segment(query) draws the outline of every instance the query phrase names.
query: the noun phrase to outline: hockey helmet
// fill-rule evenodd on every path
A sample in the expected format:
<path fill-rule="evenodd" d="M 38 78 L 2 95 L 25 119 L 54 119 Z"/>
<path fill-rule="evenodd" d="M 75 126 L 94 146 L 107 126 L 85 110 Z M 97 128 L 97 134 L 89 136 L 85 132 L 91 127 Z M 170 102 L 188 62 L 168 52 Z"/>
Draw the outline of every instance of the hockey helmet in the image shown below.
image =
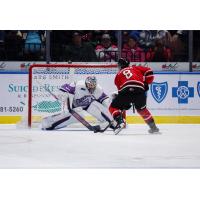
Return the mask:
<path fill-rule="evenodd" d="M 128 59 L 124 58 L 120 58 L 118 61 L 118 68 L 121 69 L 125 68 L 129 66 L 130 62 Z"/>
<path fill-rule="evenodd" d="M 95 91 L 97 83 L 97 80 L 95 76 L 88 76 L 85 81 L 85 83 L 86 87 L 91 94 Z"/>

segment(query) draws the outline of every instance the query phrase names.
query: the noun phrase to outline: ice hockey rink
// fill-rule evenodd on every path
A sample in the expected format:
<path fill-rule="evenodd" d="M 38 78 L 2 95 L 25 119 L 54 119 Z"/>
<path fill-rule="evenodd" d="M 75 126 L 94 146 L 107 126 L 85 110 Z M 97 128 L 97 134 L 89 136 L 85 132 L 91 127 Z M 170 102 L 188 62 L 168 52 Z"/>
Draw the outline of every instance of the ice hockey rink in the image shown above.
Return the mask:
<path fill-rule="evenodd" d="M 200 125 L 191 124 L 187 125 L 183 124 L 171 124 L 159 125 L 162 134 L 156 134 L 152 135 L 147 132 L 148 126 L 140 124 L 134 125 L 130 125 L 118 135 L 114 135 L 110 129 L 104 133 L 93 133 L 83 128 L 71 128 L 55 131 L 44 131 L 37 129 L 16 129 L 16 125 L 0 125 L 0 168 L 18 168 L 22 169 L 27 168 L 83 168 L 200 168 Z"/>

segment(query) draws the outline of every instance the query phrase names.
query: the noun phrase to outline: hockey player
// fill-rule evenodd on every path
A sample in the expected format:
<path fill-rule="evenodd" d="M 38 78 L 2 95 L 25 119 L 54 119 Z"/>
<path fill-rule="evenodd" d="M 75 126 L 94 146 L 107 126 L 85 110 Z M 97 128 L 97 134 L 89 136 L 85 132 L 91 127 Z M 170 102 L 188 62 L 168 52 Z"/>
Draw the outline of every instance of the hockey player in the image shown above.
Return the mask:
<path fill-rule="evenodd" d="M 99 126 L 102 130 L 103 129 L 111 122 L 113 130 L 116 124 L 113 119 L 108 109 L 110 104 L 108 96 L 105 94 L 102 88 L 98 83 L 97 85 L 97 80 L 95 76 L 88 76 L 85 80 L 81 80 L 70 84 L 65 84 L 61 86 L 60 91 L 64 94 L 65 98 L 61 100 L 65 103 L 70 96 L 71 102 L 71 108 L 76 111 L 79 115 L 83 117 L 83 110 L 87 112 L 100 122 Z M 44 118 L 42 121 L 42 129 L 47 130 L 52 130 L 62 128 L 68 126 L 68 125 L 73 123 L 77 123 L 77 119 L 76 119 L 72 116 L 70 112 L 66 111 L 62 112 L 62 113 Z"/>
<path fill-rule="evenodd" d="M 159 131 L 150 112 L 149 111 L 146 107 L 146 94 L 145 92 L 149 89 L 148 85 L 152 83 L 154 78 L 153 73 L 153 71 L 148 67 L 138 66 L 132 65 L 134 66 L 129 66 L 130 62 L 126 59 L 120 58 L 118 62 L 118 66 L 120 71 L 117 74 L 114 81 L 118 89 L 118 94 L 113 100 L 109 108 L 110 112 L 115 120 L 117 121 L 121 128 L 121 129 L 125 127 L 125 123 L 121 114 L 123 110 L 128 110 L 133 105 L 134 105 L 139 115 L 143 118 L 146 123 L 150 128 L 148 133 L 158 133 Z"/>

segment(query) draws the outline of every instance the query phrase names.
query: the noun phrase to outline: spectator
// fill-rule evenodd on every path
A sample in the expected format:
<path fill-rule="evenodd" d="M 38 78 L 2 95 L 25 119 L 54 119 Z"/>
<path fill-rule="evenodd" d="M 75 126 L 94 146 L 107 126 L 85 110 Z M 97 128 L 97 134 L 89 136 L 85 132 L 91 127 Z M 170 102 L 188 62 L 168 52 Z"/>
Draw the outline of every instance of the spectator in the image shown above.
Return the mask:
<path fill-rule="evenodd" d="M 129 32 L 127 31 L 123 31 L 122 34 L 122 45 L 123 45 L 128 42 L 129 34 Z"/>
<path fill-rule="evenodd" d="M 149 50 L 146 54 L 146 61 L 153 62 L 168 62 L 172 60 L 171 49 L 167 47 L 164 45 L 164 41 L 161 39 L 156 39 L 155 41 L 155 45 L 154 47 L 149 49 Z"/>
<path fill-rule="evenodd" d="M 157 37 L 155 37 L 162 40 L 164 46 L 170 48 L 172 39 L 172 37 L 169 31 L 165 30 L 159 30 L 157 33 Z"/>
<path fill-rule="evenodd" d="M 171 46 L 173 56 L 173 60 L 177 62 L 179 61 L 180 62 L 188 61 L 188 33 L 187 31 L 183 31 L 179 30 L 177 31 L 176 32 L 176 33 L 172 35 L 172 39 Z"/>
<path fill-rule="evenodd" d="M 72 44 L 66 46 L 65 51 L 65 57 L 66 61 L 79 62 L 90 62 L 98 60 L 96 58 L 96 56 L 95 51 L 92 45 L 88 43 L 82 41 L 82 33 L 79 31 L 75 31 L 72 36 Z"/>
<path fill-rule="evenodd" d="M 138 39 L 137 35 L 136 35 L 133 33 L 131 33 L 128 38 L 127 43 L 124 44 L 122 50 L 122 58 L 126 58 L 127 59 L 131 62 L 144 62 L 145 60 L 145 53 L 138 45 Z"/>
<path fill-rule="evenodd" d="M 44 35 L 43 37 L 43 32 L 39 31 L 38 31 L 32 30 L 34 31 L 28 31 L 25 36 L 25 42 L 24 51 L 24 55 L 26 60 L 41 60 L 42 58 L 42 54 L 44 49 L 43 45 L 43 41 Z"/>
<path fill-rule="evenodd" d="M 105 30 L 104 29 L 103 34 L 109 34 L 111 39 L 112 43 L 113 44 L 117 45 L 117 31 L 115 30 Z"/>
<path fill-rule="evenodd" d="M 101 32 L 99 31 L 100 32 L 96 31 L 98 32 L 94 31 L 85 31 L 85 32 L 82 36 L 82 40 L 85 44 L 86 42 L 92 45 L 94 49 L 95 49 L 98 44 L 100 44 L 101 38 Z"/>
<path fill-rule="evenodd" d="M 141 30 L 139 41 L 141 47 L 146 51 L 153 46 L 154 39 L 155 39 L 157 35 L 157 31 L 155 29 L 154 31 L 148 30 L 143 30 L 142 32 Z"/>
<path fill-rule="evenodd" d="M 1 30 L 0 31 L 0 60 L 5 60 L 6 59 L 5 44 L 5 40 L 4 42 L 5 38 L 5 31 Z"/>
<path fill-rule="evenodd" d="M 0 43 L 3 43 L 5 38 L 5 31 L 1 30 L 0 31 Z"/>
<path fill-rule="evenodd" d="M 169 31 L 163 30 L 142 30 L 144 31 L 140 31 L 139 36 L 139 43 L 142 48 L 146 50 L 144 51 L 148 51 L 148 49 L 153 47 L 154 45 L 155 47 L 155 41 L 156 39 L 160 39 L 164 40 L 164 45 L 169 46 L 171 41 L 171 36 Z"/>
<path fill-rule="evenodd" d="M 6 55 L 6 59 L 11 60 L 21 60 L 22 54 L 22 48 L 23 42 L 22 38 L 18 32 L 17 30 L 14 30 L 10 31 L 5 31 L 5 39 L 4 37 Z"/>
<path fill-rule="evenodd" d="M 67 31 L 61 30 L 63 31 L 55 30 L 53 31 L 51 31 L 51 60 L 56 61 L 63 61 L 65 57 L 65 52 L 64 52 L 66 45 L 68 45 L 71 41 L 71 39 L 72 31 Z"/>
<path fill-rule="evenodd" d="M 95 45 L 95 49 L 96 47 L 96 46 L 100 44 L 101 42 L 102 32 L 100 30 L 96 30 L 94 31 L 93 32 L 93 41 Z"/>
<path fill-rule="evenodd" d="M 116 45 L 112 44 L 111 38 L 109 34 L 103 34 L 101 40 L 101 44 L 100 44 L 96 46 L 96 54 L 99 61 L 106 62 L 114 62 L 118 59 L 117 58 L 118 49 Z"/>
<path fill-rule="evenodd" d="M 194 32 L 193 30 L 193 60 L 196 62 L 200 62 L 200 31 L 195 30 Z"/>

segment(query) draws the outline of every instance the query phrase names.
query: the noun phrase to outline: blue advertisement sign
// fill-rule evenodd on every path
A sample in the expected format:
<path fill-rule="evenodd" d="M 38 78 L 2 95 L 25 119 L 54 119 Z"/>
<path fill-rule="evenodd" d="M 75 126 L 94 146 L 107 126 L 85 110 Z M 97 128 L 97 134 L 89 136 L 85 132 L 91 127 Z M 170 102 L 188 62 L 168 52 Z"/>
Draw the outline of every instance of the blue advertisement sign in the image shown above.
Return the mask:
<path fill-rule="evenodd" d="M 166 82 L 159 83 L 157 82 L 153 82 L 151 85 L 151 92 L 154 99 L 159 103 L 161 103 L 165 98 L 167 94 L 168 90 L 168 83 Z"/>
<path fill-rule="evenodd" d="M 178 87 L 172 87 L 172 97 L 178 98 L 178 104 L 188 104 L 188 100 L 189 98 L 193 98 L 194 96 L 194 87 L 189 87 L 188 85 L 188 81 L 178 81 Z"/>

